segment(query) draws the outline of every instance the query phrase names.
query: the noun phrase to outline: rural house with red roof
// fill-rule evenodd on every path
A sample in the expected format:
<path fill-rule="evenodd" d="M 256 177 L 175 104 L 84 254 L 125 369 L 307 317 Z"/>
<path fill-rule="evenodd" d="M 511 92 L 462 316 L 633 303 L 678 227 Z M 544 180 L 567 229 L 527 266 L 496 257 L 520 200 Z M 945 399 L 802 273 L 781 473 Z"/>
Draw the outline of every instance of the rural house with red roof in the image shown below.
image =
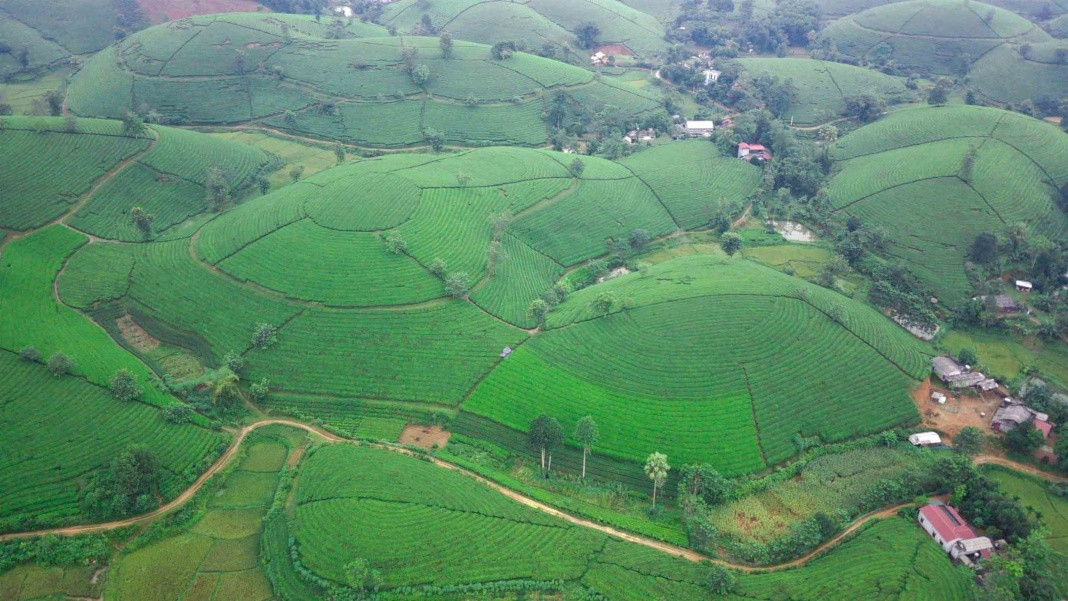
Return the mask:
<path fill-rule="evenodd" d="M 918 521 L 921 525 L 951 558 L 966 565 L 973 565 L 977 560 L 989 558 L 993 543 L 988 537 L 979 537 L 954 508 L 939 502 L 934 502 L 919 509 Z"/>
<path fill-rule="evenodd" d="M 743 142 L 738 144 L 738 158 L 748 161 L 755 159 L 766 161 L 771 159 L 771 155 L 762 144 L 752 144 Z"/>

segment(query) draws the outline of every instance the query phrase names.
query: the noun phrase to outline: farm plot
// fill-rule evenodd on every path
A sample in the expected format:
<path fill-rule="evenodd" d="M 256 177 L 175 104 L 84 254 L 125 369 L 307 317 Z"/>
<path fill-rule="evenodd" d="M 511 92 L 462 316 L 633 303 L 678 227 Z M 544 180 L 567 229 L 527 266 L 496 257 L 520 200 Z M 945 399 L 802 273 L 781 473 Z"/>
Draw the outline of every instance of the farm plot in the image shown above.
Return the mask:
<path fill-rule="evenodd" d="M 481 378 L 498 363 L 501 350 L 506 346 L 515 346 L 526 334 L 502 324 L 471 305 L 460 301 L 446 301 L 418 308 L 343 311 L 326 309 L 307 309 L 281 329 L 278 345 L 249 355 L 249 369 L 253 378 L 267 377 L 280 391 L 301 391 L 375 399 L 391 399 L 454 404 Z"/>
<path fill-rule="evenodd" d="M 274 498 L 286 457 L 291 453 L 293 440 L 288 431 L 265 432 L 261 430 L 249 435 L 241 461 L 204 495 L 195 498 L 200 515 L 177 534 L 143 545 L 136 545 L 133 551 L 125 552 L 111 565 L 106 593 L 108 598 L 117 601 L 181 601 L 221 598 L 237 601 L 265 601 L 272 598 L 271 585 L 260 563 L 260 539 L 263 531 L 262 522 Z"/>
<path fill-rule="evenodd" d="M 891 232 L 888 253 L 911 264 L 916 274 L 944 301 L 953 305 L 971 294 L 964 270 L 965 253 L 977 233 L 1002 231 L 1011 224 L 1023 223 L 1034 232 L 1056 239 L 1068 228 L 1068 220 L 1051 199 L 1051 191 L 1068 182 L 1068 141 L 1051 125 L 994 109 L 962 107 L 943 112 L 939 109 L 904 110 L 844 137 L 834 152 L 841 161 L 827 192 L 836 209 Z M 966 156 L 973 156 L 970 169 L 964 169 Z M 938 219 L 951 214 L 954 219 Z"/>
<path fill-rule="evenodd" d="M 551 90 L 574 91 L 588 103 L 611 102 L 632 116 L 661 106 L 659 96 L 595 82 L 589 70 L 521 52 L 505 60 L 493 60 L 488 46 L 457 40 L 448 59 L 441 58 L 437 37 L 384 37 L 384 30 L 376 25 L 346 27 L 358 37 L 336 38 L 337 32 L 321 26 L 300 29 L 311 22 L 294 16 L 228 15 L 198 18 L 157 26 L 137 33 L 93 57 L 71 83 L 69 107 L 80 114 L 118 117 L 133 108 L 151 107 L 167 123 L 233 124 L 261 121 L 273 127 L 301 134 L 374 146 L 391 147 L 422 145 L 425 127 L 443 132 L 450 143 L 475 146 L 503 143 L 534 146 L 544 145 L 546 133 L 539 96 Z M 402 66 L 402 51 L 417 51 L 416 62 L 429 68 L 429 79 L 417 86 Z"/>
<path fill-rule="evenodd" d="M 580 180 L 569 194 L 541 209 L 517 218 L 510 229 L 521 240 L 563 265 L 571 265 L 603 254 L 608 239 L 625 239 L 633 229 L 645 229 L 650 236 L 657 237 L 673 231 L 677 225 L 649 187 L 636 177 L 624 180 L 610 181 Z M 568 228 L 559 228 L 562 223 L 571 224 Z"/>
<path fill-rule="evenodd" d="M 491 273 L 483 285 L 472 293 L 471 300 L 490 313 L 521 327 L 535 327 L 537 320 L 527 312 L 531 302 L 548 289 L 558 280 L 564 270 L 562 266 L 511 235 L 505 235 L 501 241 L 500 251 L 493 264 Z"/>
<path fill-rule="evenodd" d="M 1039 90 L 1056 97 L 1068 94 L 1068 65 L 1051 60 L 1034 60 L 1034 53 L 1026 58 L 1020 55 L 1018 48 L 1005 44 L 986 54 L 975 63 L 969 75 L 969 82 L 982 96 L 1001 103 L 1014 103 L 1026 100 L 1030 91 Z M 1060 40 L 1059 43 L 1051 42 L 1033 44 L 1035 46 L 1042 46 L 1068 48 L 1068 41 Z M 1012 77 L 998 77 L 999 74 L 1011 73 Z"/>
<path fill-rule="evenodd" d="M 489 0 L 447 0 L 426 6 L 413 0 L 402 0 L 388 6 L 381 21 L 394 26 L 402 31 L 413 32 L 420 26 L 425 14 L 436 28 L 449 30 L 458 38 L 489 44 L 505 39 L 526 42 L 528 47 L 539 48 L 546 42 L 578 48 L 573 32 L 582 22 L 594 22 L 600 30 L 602 40 L 625 43 L 634 52 L 647 56 L 666 51 L 663 26 L 653 17 L 615 0 L 585 0 L 575 3 L 566 3 L 548 0 L 519 4 Z"/>
<path fill-rule="evenodd" d="M 719 209 L 726 205 L 743 201 L 756 190 L 760 180 L 760 169 L 743 161 L 721 155 L 714 145 L 701 141 L 688 141 L 646 149 L 620 161 L 650 187 L 682 228 L 697 229 L 708 224 Z"/>
<path fill-rule="evenodd" d="M 241 280 L 254 282 L 290 297 L 321 302 L 329 306 L 372 306 L 421 302 L 443 296 L 442 282 L 406 255 L 391 253 L 378 235 L 368 233 L 340 231 L 324 228 L 309 220 L 301 220 L 280 229 L 252 243 L 220 263 L 219 268 Z M 292 250 L 300 246 L 312 261 L 294 261 Z"/>
<path fill-rule="evenodd" d="M 92 309 L 98 302 L 105 302 L 119 299 L 125 295 L 129 287 L 129 280 L 134 264 L 134 254 L 129 246 L 102 242 L 86 245 L 69 259 L 62 275 L 58 278 L 57 287 L 60 299 L 65 303 L 73 307 L 84 310 Z"/>
<path fill-rule="evenodd" d="M 0 14 L 3 20 L 14 19 L 36 30 L 41 38 L 52 41 L 66 50 L 70 54 L 88 54 L 104 48 L 114 40 L 113 31 L 119 15 L 115 5 L 111 0 L 60 0 L 50 3 L 49 10 L 41 10 L 40 4 L 34 0 L 0 0 Z"/>
<path fill-rule="evenodd" d="M 1032 507 L 1038 511 L 1042 517 L 1042 521 L 1049 529 L 1046 538 L 1051 548 L 1060 553 L 1068 555 L 1068 500 L 1057 496 L 1050 488 L 1050 484 L 1037 478 L 995 466 L 983 467 L 984 474 L 999 484 L 1000 488 L 1011 496 L 1017 496 L 1023 504 Z"/>
<path fill-rule="evenodd" d="M 292 533 L 296 539 L 305 565 L 328 580 L 343 581 L 343 567 L 355 558 L 364 558 L 382 572 L 385 588 L 422 584 L 442 585 L 527 579 L 548 580 L 574 580 L 583 572 L 589 557 L 603 545 L 603 535 L 562 522 L 516 503 L 457 474 L 407 456 L 369 448 L 338 445 L 321 449 L 307 458 L 301 475 Z M 375 464 L 374 474 L 367 474 L 366 465 Z M 412 536 L 423 531 L 436 533 L 432 536 Z"/>
<path fill-rule="evenodd" d="M 913 95 L 905 86 L 902 80 L 870 69 L 832 62 L 793 58 L 747 58 L 736 60 L 737 64 L 754 76 L 769 75 L 792 81 L 797 90 L 797 96 L 783 116 L 801 124 L 817 124 L 824 123 L 845 114 L 845 98 L 866 94 L 871 94 L 884 99 L 889 105 L 913 100 Z"/>
<path fill-rule="evenodd" d="M 969 3 L 959 0 L 911 0 L 876 7 L 833 21 L 823 31 L 820 38 L 834 42 L 841 53 L 860 59 L 881 56 L 894 61 L 899 68 L 912 69 L 927 73 L 951 74 L 955 65 L 970 68 L 975 61 L 998 46 L 1006 43 L 1043 42 L 1050 39 L 1049 35 L 1027 20 L 1006 10 L 985 4 Z M 1009 73 L 1007 79 L 1015 80 L 1015 74 Z"/>
<path fill-rule="evenodd" d="M 0 264 L 0 311 L 5 315 L 18 315 L 18 319 L 0 319 L 0 348 L 15 352 L 32 345 L 46 358 L 57 352 L 64 353 L 75 362 L 74 373 L 99 386 L 105 386 L 118 369 L 129 369 L 142 384 L 148 384 L 154 376 L 147 367 L 118 345 L 102 330 L 81 314 L 57 302 L 53 295 L 53 281 L 66 259 L 87 241 L 86 237 L 61 226 L 52 226 L 6 245 Z M 156 405 L 168 405 L 174 402 L 173 398 L 151 385 L 145 385 L 143 401 Z M 83 296 L 78 301 L 85 303 L 95 300 Z"/>
<path fill-rule="evenodd" d="M 600 451 L 635 461 L 658 449 L 681 463 L 711 462 L 728 474 L 746 473 L 784 460 L 796 453 L 793 440 L 796 435 L 841 440 L 916 419 L 907 392 L 911 379 L 822 313 L 800 300 L 767 295 L 753 289 L 749 295 L 707 296 L 675 301 L 666 295 L 660 303 L 546 332 L 530 341 L 485 380 L 464 404 L 464 409 L 524 431 L 539 413 L 546 412 L 560 419 L 567 432 L 582 415 L 591 414 L 602 426 Z M 877 410 L 842 410 L 858 382 L 864 382 L 867 401 Z M 564 393 L 568 390 L 583 390 L 582 394 Z"/>
<path fill-rule="evenodd" d="M 224 437 L 199 426 L 169 424 L 163 420 L 159 411 L 142 403 L 124 403 L 116 400 L 107 389 L 71 376 L 56 378 L 41 364 L 20 360 L 13 352 L 0 350 L 0 404 L 4 409 L 4 419 L 0 424 L 0 435 L 6 443 L 0 451 L 0 531 L 9 532 L 80 522 L 85 519 L 78 505 L 79 483 L 87 472 L 107 463 L 129 446 L 144 445 L 155 453 L 161 464 L 163 477 L 159 491 L 164 499 L 171 499 L 191 483 L 216 453 Z M 91 421 L 92 429 L 84 426 Z"/>
<path fill-rule="evenodd" d="M 146 137 L 123 137 L 121 123 L 93 120 L 79 120 L 76 133 L 68 133 L 64 119 L 45 117 L 4 117 L 4 128 L 0 133 L 0 160 L 4 160 L 5 168 L 0 174 L 0 186 L 4 191 L 4 201 L 0 209 L 0 227 L 22 230 L 38 227 L 62 215 L 99 179 L 123 160 L 146 149 L 151 141 Z"/>
<path fill-rule="evenodd" d="M 21 72 L 38 72 L 48 68 L 54 63 L 70 56 L 69 52 L 52 41 L 44 38 L 37 31 L 17 20 L 8 17 L 0 11 L 0 39 L 5 40 L 7 51 L 0 53 L 0 81 Z M 16 50 L 20 51 L 26 49 L 27 63 L 24 68 L 15 57 Z"/>

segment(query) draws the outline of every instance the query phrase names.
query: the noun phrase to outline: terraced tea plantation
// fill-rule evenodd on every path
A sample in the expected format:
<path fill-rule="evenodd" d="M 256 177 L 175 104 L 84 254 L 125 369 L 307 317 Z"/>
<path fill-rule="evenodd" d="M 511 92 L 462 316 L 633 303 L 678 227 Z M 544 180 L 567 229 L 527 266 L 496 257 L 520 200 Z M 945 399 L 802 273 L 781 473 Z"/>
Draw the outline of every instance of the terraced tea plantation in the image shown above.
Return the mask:
<path fill-rule="evenodd" d="M 234 14 L 184 19 L 145 30 L 94 56 L 78 73 L 70 86 L 69 107 L 78 114 L 118 118 L 131 109 L 154 109 L 165 122 L 208 124 L 262 123 L 295 134 L 378 147 L 425 145 L 424 136 L 431 131 L 441 134 L 446 142 L 471 146 L 498 144 L 538 146 L 546 144 L 547 130 L 541 117 L 544 94 L 562 92 L 599 111 L 607 101 L 628 116 L 639 116 L 662 106 L 658 93 L 596 80 L 591 72 L 557 61 L 522 53 L 495 60 L 489 46 L 456 40 L 447 59 L 443 58 L 437 37 L 387 37 L 384 27 L 358 22 L 333 26 L 302 17 Z"/>
<path fill-rule="evenodd" d="M 634 54 L 649 57 L 665 52 L 669 45 L 664 41 L 665 28 L 651 15 L 617 0 L 584 0 L 580 2 L 568 2 L 564 0 L 534 0 L 522 3 L 491 0 L 443 0 L 426 4 L 413 0 L 402 0 L 389 4 L 380 22 L 396 27 L 402 33 L 417 33 L 425 28 L 424 15 L 434 29 L 448 31 L 457 38 L 489 44 L 504 40 L 520 41 L 536 51 L 545 43 L 577 48 L 578 42 L 573 32 L 583 23 L 592 23 L 600 29 L 599 42 L 624 44 Z"/>
<path fill-rule="evenodd" d="M 459 594 L 477 591 L 580 592 L 586 588 L 612 599 L 643 600 L 660 596 L 684 600 L 708 599 L 707 568 L 655 550 L 620 541 L 543 514 L 506 499 L 459 474 L 404 455 L 362 447 L 330 445 L 308 455 L 297 482 L 293 516 L 281 516 L 268 524 L 269 562 L 275 581 L 293 599 L 320 598 L 324 586 L 347 582 L 347 566 L 360 559 L 380 574 L 381 590 L 390 598 L 416 598 L 422 595 Z M 739 574 L 735 594 L 716 598 L 741 599 L 851 599 L 908 594 L 929 600 L 971 599 L 974 593 L 966 573 L 954 569 L 937 547 L 929 543 L 921 530 L 901 518 L 892 518 L 877 523 L 831 553 L 797 570 L 764 574 Z M 299 576 L 305 570 L 323 579 L 315 586 Z"/>
<path fill-rule="evenodd" d="M 734 61 L 754 77 L 764 74 L 791 80 L 797 91 L 797 96 L 782 117 L 800 124 L 819 124 L 828 122 L 844 114 L 846 110 L 845 98 L 869 93 L 884 99 L 889 104 L 908 102 L 914 98 L 913 93 L 906 88 L 903 80 L 871 70 L 838 63 L 795 58 L 767 59 L 744 58 Z"/>
<path fill-rule="evenodd" d="M 1056 239 L 1064 235 L 1068 220 L 1055 204 L 1054 195 L 1068 180 L 1068 139 L 1053 126 L 1027 117 L 990 108 L 956 106 L 900 110 L 841 139 L 832 151 L 839 165 L 828 192 L 835 209 L 886 229 L 890 234 L 890 254 L 909 263 L 917 274 L 946 302 L 957 304 L 972 290 L 964 273 L 965 254 L 978 233 L 1003 231 L 1010 224 L 1024 223 L 1032 232 Z M 965 158 L 974 155 L 972 168 L 965 169 Z"/>
<path fill-rule="evenodd" d="M 958 0 L 909 0 L 868 9 L 830 23 L 822 32 L 822 37 L 835 43 L 841 53 L 858 58 L 887 57 L 901 67 L 928 73 L 951 74 L 956 66 L 966 71 L 976 61 L 999 46 L 1046 42 L 1051 39 L 1049 35 L 1029 21 L 1006 10 L 985 4 Z"/>

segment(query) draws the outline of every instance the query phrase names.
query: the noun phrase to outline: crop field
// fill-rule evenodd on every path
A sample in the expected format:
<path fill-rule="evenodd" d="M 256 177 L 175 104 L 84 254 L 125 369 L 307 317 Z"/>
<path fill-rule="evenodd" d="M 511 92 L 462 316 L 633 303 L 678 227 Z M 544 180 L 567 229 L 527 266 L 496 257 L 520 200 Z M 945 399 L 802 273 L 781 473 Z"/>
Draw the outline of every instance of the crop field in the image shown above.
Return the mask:
<path fill-rule="evenodd" d="M 599 42 L 623 42 L 636 54 L 646 56 L 661 54 L 668 46 L 664 39 L 664 28 L 655 17 L 616 0 L 582 0 L 574 3 L 561 0 L 535 0 L 523 3 L 502 2 L 498 0 L 443 0 L 425 5 L 413 0 L 402 0 L 387 6 L 382 22 L 396 27 L 402 32 L 410 33 L 419 28 L 426 14 L 435 28 L 450 31 L 456 38 L 489 44 L 505 39 L 524 42 L 530 48 L 537 49 L 547 42 L 578 48 L 573 32 L 582 22 L 593 22 L 600 30 Z"/>
<path fill-rule="evenodd" d="M 295 599 L 315 599 L 317 591 L 298 575 L 287 552 L 286 538 L 293 535 L 301 564 L 312 573 L 333 582 L 345 582 L 344 567 L 355 558 L 365 559 L 381 573 L 385 594 L 412 599 L 427 587 L 472 586 L 487 589 L 513 580 L 560 581 L 556 586 L 589 588 L 612 599 L 640 601 L 660 597 L 689 601 L 708 598 L 705 568 L 664 553 L 606 537 L 531 510 L 479 486 L 458 473 L 440 469 L 411 457 L 369 448 L 337 445 L 321 448 L 306 458 L 297 483 L 294 518 L 272 520 L 268 527 L 269 550 L 275 581 Z M 948 601 L 972 598 L 974 593 L 966 573 L 957 570 L 921 530 L 907 520 L 893 518 L 876 523 L 826 555 L 797 570 L 764 574 L 739 574 L 737 591 L 726 599 L 799 599 L 917 598 Z"/>
<path fill-rule="evenodd" d="M 49 10 L 41 10 L 40 4 L 34 0 L 0 0 L 0 22 L 17 21 L 32 29 L 44 40 L 49 40 L 54 44 L 66 50 L 66 54 L 88 54 L 101 49 L 113 42 L 112 31 L 118 17 L 115 3 L 110 0 L 60 0 L 50 1 Z M 0 35 L 6 41 L 10 39 Z"/>
<path fill-rule="evenodd" d="M 968 68 L 983 55 L 1004 44 L 1035 43 L 1049 41 L 1049 35 L 1029 21 L 1006 10 L 985 4 L 955 0 L 910 0 L 875 7 L 831 22 L 821 33 L 821 38 L 833 41 L 841 53 L 860 59 L 884 54 L 900 67 L 928 73 L 950 74 L 954 65 L 963 60 Z M 987 14 L 993 14 L 990 23 L 985 22 Z M 1008 80 L 1016 81 L 1014 73 Z"/>
<path fill-rule="evenodd" d="M 971 290 L 964 273 L 964 253 L 978 232 L 1001 232 L 1008 224 L 1025 223 L 1035 232 L 1054 238 L 1062 236 L 1068 221 L 1051 199 L 1051 191 L 1068 182 L 1068 142 L 1050 124 L 994 109 L 963 107 L 900 110 L 843 138 L 833 152 L 840 166 L 829 187 L 829 196 L 836 209 L 891 232 L 891 254 L 913 265 L 918 275 L 947 303 L 958 304 Z M 965 157 L 974 151 L 976 157 L 970 174 L 961 172 Z M 955 215 L 951 220 L 937 219 L 946 214 Z"/>
<path fill-rule="evenodd" d="M 1043 522 L 1048 529 L 1046 539 L 1053 550 L 1068 555 L 1068 500 L 1058 496 L 1049 489 L 1050 485 L 1045 481 L 1017 472 L 994 466 L 987 466 L 982 469 L 986 475 L 998 483 L 1003 491 L 1011 496 L 1017 496 L 1024 505 L 1032 507 L 1040 513 Z"/>
<path fill-rule="evenodd" d="M 198 496 L 198 516 L 192 524 L 160 540 L 137 546 L 135 550 L 123 553 L 111 566 L 105 598 L 111 601 L 178 601 L 222 599 L 237 601 L 266 601 L 273 598 L 270 582 L 260 564 L 260 544 L 262 521 L 273 501 L 278 487 L 280 473 L 293 446 L 291 431 L 278 429 L 274 431 L 258 431 L 250 435 L 241 461 L 214 486 L 209 488 L 210 494 Z"/>
<path fill-rule="evenodd" d="M 142 403 L 123 403 L 114 399 L 107 389 L 70 376 L 55 378 L 40 364 L 20 360 L 15 353 L 0 350 L 0 406 L 4 406 L 4 419 L 0 424 L 0 436 L 6 442 L 0 454 L 0 531 L 6 532 L 71 523 L 85 520 L 78 506 L 79 483 L 87 472 L 107 463 L 126 448 L 136 445 L 147 446 L 155 452 L 164 469 L 160 492 L 164 499 L 173 498 L 193 481 L 205 464 L 213 458 L 223 437 L 198 426 L 169 424 L 162 419 L 158 410 Z"/>
<path fill-rule="evenodd" d="M 149 108 L 158 112 L 166 123 L 237 124 L 260 122 L 288 132 L 372 146 L 395 147 L 423 144 L 422 130 L 431 129 L 441 132 L 449 143 L 471 146 L 502 144 L 541 146 L 547 141 L 540 94 L 560 90 L 599 111 L 599 103 L 609 102 L 632 116 L 658 108 L 662 99 L 654 92 L 622 89 L 594 80 L 591 72 L 567 64 L 519 52 L 506 60 L 493 60 L 488 46 L 456 40 L 450 59 L 441 58 L 437 37 L 385 37 L 384 27 L 356 22 L 346 26 L 347 38 L 328 39 L 325 27 L 303 17 L 253 14 L 229 14 L 190 18 L 141 31 L 93 57 L 71 81 L 68 104 L 77 114 L 118 117 L 131 108 Z M 429 68 L 430 76 L 422 88 L 401 67 L 401 52 L 406 49 L 416 52 L 415 62 Z"/>
<path fill-rule="evenodd" d="M 6 13 L 0 11 L 0 36 L 10 48 L 27 49 L 28 64 L 25 69 L 32 72 L 36 72 L 48 68 L 54 63 L 68 57 L 70 53 L 56 43 L 42 37 L 39 32 L 19 21 L 9 17 Z M 16 61 L 11 52 L 0 53 L 0 81 L 24 71 L 23 67 Z"/>
<path fill-rule="evenodd" d="M 688 229 L 699 229 L 708 224 L 719 209 L 725 205 L 744 200 L 755 191 L 760 182 L 760 172 L 758 168 L 743 161 L 721 155 L 711 143 L 695 140 L 654 147 L 626 158 L 620 162 L 650 187 L 679 226 Z"/>
<path fill-rule="evenodd" d="M 148 138 L 130 138 L 122 136 L 121 123 L 84 119 L 78 121 L 76 133 L 67 133 L 63 119 L 39 117 L 3 117 L 4 125 L 0 132 L 0 158 L 6 167 L 0 174 L 0 186 L 4 191 L 5 201 L 0 208 L 0 227 L 23 230 L 39 227 L 64 214 L 97 180 L 123 160 L 147 148 L 150 142 Z M 55 169 L 54 165 L 63 165 L 63 169 Z"/>
<path fill-rule="evenodd" d="M 985 368 L 1000 378 L 1011 379 L 1024 372 L 1027 367 L 1034 366 L 1040 370 L 1043 376 L 1063 386 L 1068 386 L 1068 343 L 1056 340 L 1048 341 L 1038 338 L 1019 341 L 983 331 L 971 331 L 954 329 L 946 333 L 940 344 L 947 350 L 955 354 L 964 348 L 975 349 L 980 357 Z"/>
<path fill-rule="evenodd" d="M 981 94 L 987 98 L 996 102 L 1010 103 L 1021 102 L 1027 99 L 1030 91 L 1038 89 L 1049 95 L 1058 97 L 1068 94 L 1068 64 L 1059 63 L 1051 56 L 1039 56 L 1044 45 L 1048 54 L 1053 54 L 1056 48 L 1068 48 L 1068 40 L 1059 40 L 1055 42 L 1032 44 L 1037 49 L 1027 58 L 1020 55 L 1018 47 L 1007 45 L 1000 46 L 985 55 L 975 63 L 969 75 L 969 83 Z M 1004 77 L 1004 73 L 1011 73 L 1012 77 Z"/>
<path fill-rule="evenodd" d="M 250 131 L 228 131 L 207 133 L 210 137 L 228 140 L 255 147 L 268 154 L 277 156 L 288 165 L 302 165 L 304 169 L 303 177 L 307 177 L 337 165 L 335 152 L 325 144 L 316 145 L 264 132 Z M 278 188 L 290 183 L 291 181 L 286 169 L 282 169 L 268 175 L 272 188 Z"/>
<path fill-rule="evenodd" d="M 808 290 L 809 300 L 801 301 L 796 290 L 782 289 L 791 279 L 751 263 L 696 256 L 653 266 L 648 275 L 632 274 L 577 293 L 550 316 L 549 329 L 519 349 L 479 385 L 464 404 L 464 409 L 522 431 L 542 411 L 558 417 L 567 430 L 583 415 L 591 414 L 603 427 L 599 451 L 635 461 L 657 448 L 680 463 L 710 461 L 726 473 L 743 473 L 784 460 L 795 453 L 795 434 L 840 440 L 916 419 L 906 393 L 911 377 L 919 377 L 925 369 L 925 356 L 906 334 L 889 341 L 877 326 L 879 318 L 859 304 L 836 301 L 851 312 L 844 320 L 850 330 L 831 320 L 819 307 L 829 300 L 808 284 L 791 284 Z M 601 319 L 580 312 L 582 321 L 568 321 L 569 309 L 587 310 L 589 294 L 610 287 L 630 309 Z M 864 380 L 868 402 L 881 409 L 844 411 L 853 383 Z M 909 372 L 885 359 L 897 356 Z M 682 284 L 677 293 L 664 287 L 669 283 Z M 825 369 L 837 376 L 812 377 Z M 854 376 L 838 377 L 856 369 Z M 675 425 L 665 429 L 663 419 Z"/>
<path fill-rule="evenodd" d="M 800 124 L 821 124 L 843 115 L 846 109 L 845 98 L 867 94 L 882 98 L 889 104 L 912 101 L 915 95 L 905 87 L 903 80 L 872 70 L 839 63 L 795 58 L 745 58 L 735 61 L 753 76 L 765 74 L 792 81 L 797 90 L 797 97 L 781 118 Z"/>

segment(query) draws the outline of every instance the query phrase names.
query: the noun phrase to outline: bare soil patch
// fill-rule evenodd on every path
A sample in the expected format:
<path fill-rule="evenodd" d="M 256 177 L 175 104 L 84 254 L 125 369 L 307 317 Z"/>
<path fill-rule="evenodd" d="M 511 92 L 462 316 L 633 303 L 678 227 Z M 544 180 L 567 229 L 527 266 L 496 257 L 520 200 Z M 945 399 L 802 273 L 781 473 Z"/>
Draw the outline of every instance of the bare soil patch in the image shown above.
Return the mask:
<path fill-rule="evenodd" d="M 619 43 L 614 43 L 612 44 L 603 45 L 594 49 L 592 53 L 601 52 L 610 56 L 617 55 L 634 56 L 634 54 L 626 45 Z"/>
<path fill-rule="evenodd" d="M 933 385 L 928 377 L 913 394 L 913 399 L 922 417 L 922 425 L 927 428 L 937 430 L 946 434 L 952 440 L 964 427 L 975 426 L 985 433 L 990 433 L 990 424 L 993 414 L 1001 400 L 1001 394 L 995 391 L 976 396 L 953 393 L 947 389 Z M 942 406 L 930 399 L 933 391 L 940 391 L 948 397 L 946 403 Z"/>
<path fill-rule="evenodd" d="M 269 11 L 253 0 L 137 0 L 145 14 L 154 24 L 188 17 L 196 15 L 232 12 L 246 12 Z"/>
<path fill-rule="evenodd" d="M 402 431 L 399 441 L 401 444 L 405 444 L 417 446 L 431 450 L 444 447 L 451 436 L 450 432 L 444 430 L 439 426 L 428 426 L 409 424 Z"/>
<path fill-rule="evenodd" d="M 131 315 L 127 314 L 117 320 L 117 325 L 124 340 L 125 340 L 140 352 L 149 352 L 159 347 L 161 343 L 136 323 Z"/>

